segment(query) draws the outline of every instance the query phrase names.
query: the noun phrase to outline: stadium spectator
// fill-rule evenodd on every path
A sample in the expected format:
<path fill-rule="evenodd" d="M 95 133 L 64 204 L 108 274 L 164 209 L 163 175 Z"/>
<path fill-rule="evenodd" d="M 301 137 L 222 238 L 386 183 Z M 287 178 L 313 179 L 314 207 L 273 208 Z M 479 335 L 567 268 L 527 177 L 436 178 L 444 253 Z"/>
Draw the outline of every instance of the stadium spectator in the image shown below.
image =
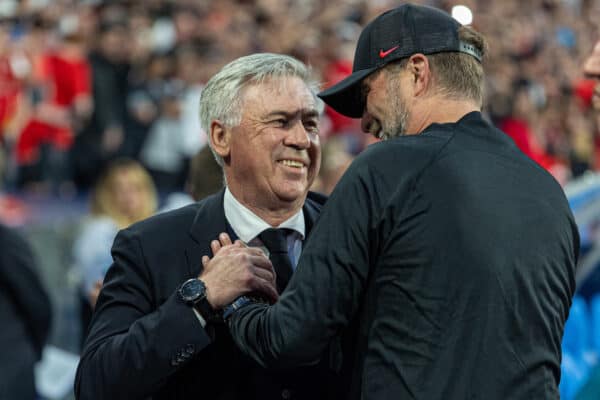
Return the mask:
<path fill-rule="evenodd" d="M 87 60 L 81 37 L 75 32 L 66 32 L 58 48 L 49 50 L 34 60 L 34 85 L 39 97 L 35 102 L 31 118 L 25 124 L 16 144 L 16 157 L 19 168 L 19 186 L 48 183 L 51 187 L 47 189 L 58 189 L 63 184 L 71 181 L 69 160 L 68 156 L 74 140 L 75 131 L 86 123 L 92 111 L 90 66 Z"/>
<path fill-rule="evenodd" d="M 75 271 L 82 281 L 81 288 L 80 315 L 83 340 L 101 288 L 105 273 L 112 261 L 110 253 L 111 246 L 118 231 L 136 222 L 151 216 L 156 212 L 158 202 L 156 191 L 150 176 L 144 168 L 136 161 L 127 159 L 119 159 L 109 163 L 92 191 L 90 202 L 90 216 L 83 222 L 79 233 L 73 247 L 73 260 Z"/>
<path fill-rule="evenodd" d="M 126 104 L 128 89 L 128 76 L 130 69 L 128 49 L 128 26 L 123 22 L 101 22 L 97 47 L 90 57 L 90 61 L 92 72 L 92 94 L 94 107 L 89 122 L 81 129 L 72 148 L 73 172 L 75 180 L 79 187 L 86 188 L 96 180 L 101 170 L 110 159 L 121 156 L 136 156 L 134 149 L 140 148 L 134 137 L 126 135 L 127 120 L 128 116 Z"/>

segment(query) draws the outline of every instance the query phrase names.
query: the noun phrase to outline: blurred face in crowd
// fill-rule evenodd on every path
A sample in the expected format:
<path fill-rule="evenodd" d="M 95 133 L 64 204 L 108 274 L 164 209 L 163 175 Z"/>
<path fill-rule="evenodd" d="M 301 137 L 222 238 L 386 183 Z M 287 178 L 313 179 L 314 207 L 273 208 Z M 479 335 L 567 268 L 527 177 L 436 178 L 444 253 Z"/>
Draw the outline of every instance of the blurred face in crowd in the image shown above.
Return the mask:
<path fill-rule="evenodd" d="M 121 169 L 113 176 L 111 185 L 113 197 L 117 208 L 123 216 L 124 215 L 133 220 L 137 219 L 138 214 L 142 212 L 146 209 L 144 202 L 147 195 L 145 186 L 137 171 L 130 169 Z"/>
<path fill-rule="evenodd" d="M 515 116 L 524 119 L 528 119 L 533 115 L 535 115 L 535 108 L 528 91 L 521 87 L 515 95 L 514 93 L 513 114 Z"/>
<path fill-rule="evenodd" d="M 129 33 L 125 27 L 119 26 L 115 26 L 101 34 L 100 43 L 100 48 L 103 55 L 113 62 L 123 62 L 127 60 L 129 48 L 128 44 L 130 40 L 128 36 Z"/>
<path fill-rule="evenodd" d="M 214 139 L 216 151 L 224 158 L 227 183 L 231 191 L 242 203 L 256 207 L 273 210 L 284 208 L 289 209 L 301 208 L 308 190 L 319 171 L 321 152 L 318 131 L 318 112 L 314 96 L 304 82 L 298 77 L 270 78 L 258 84 L 251 84 L 242 91 L 241 111 L 242 115 L 240 125 L 227 129 L 226 140 Z"/>
<path fill-rule="evenodd" d="M 402 90 L 403 86 L 409 84 L 408 80 L 409 74 L 404 68 L 401 71 L 389 72 L 385 69 L 381 70 L 363 80 L 362 86 L 363 96 L 365 107 L 362 118 L 362 128 L 365 133 L 370 133 L 376 137 L 384 140 L 398 136 L 407 134 L 407 125 L 410 119 L 410 112 L 406 98 L 407 94 Z"/>

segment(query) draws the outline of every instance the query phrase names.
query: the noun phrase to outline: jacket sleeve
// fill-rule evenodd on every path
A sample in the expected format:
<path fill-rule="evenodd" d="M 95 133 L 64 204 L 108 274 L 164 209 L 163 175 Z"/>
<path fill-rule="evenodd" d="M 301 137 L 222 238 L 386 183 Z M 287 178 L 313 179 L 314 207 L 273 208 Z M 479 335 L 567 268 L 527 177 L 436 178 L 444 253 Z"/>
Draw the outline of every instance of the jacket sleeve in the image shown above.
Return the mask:
<path fill-rule="evenodd" d="M 50 332 L 52 313 L 51 301 L 38 275 L 32 251 L 27 242 L 14 231 L 2 227 L 2 247 L 0 251 L 0 287 L 6 288 L 10 297 L 14 301 L 16 308 L 23 319 L 38 359 L 41 357 L 41 352 Z"/>
<path fill-rule="evenodd" d="M 107 274 L 93 317 L 76 376 L 75 391 L 77 399 L 142 399 L 150 396 L 158 390 L 168 378 L 193 358 L 197 353 L 210 344 L 210 339 L 190 307 L 181 302 L 175 292 L 160 306 L 153 295 L 153 287 L 162 283 L 153 281 L 147 267 L 139 236 L 135 231 L 128 229 L 118 233 L 112 248 L 113 264 Z"/>
<path fill-rule="evenodd" d="M 372 214 L 377 202 L 372 196 L 369 187 L 368 167 L 354 164 L 345 175 L 328 201 L 301 255 L 297 269 L 290 281 L 286 290 L 277 303 L 270 307 L 263 305 L 249 305 L 236 311 L 229 321 L 231 333 L 236 344 L 248 355 L 264 366 L 283 368 L 311 363 L 317 360 L 335 335 L 348 324 L 358 309 L 368 279 L 371 249 L 376 236 L 370 223 L 377 218 Z"/>

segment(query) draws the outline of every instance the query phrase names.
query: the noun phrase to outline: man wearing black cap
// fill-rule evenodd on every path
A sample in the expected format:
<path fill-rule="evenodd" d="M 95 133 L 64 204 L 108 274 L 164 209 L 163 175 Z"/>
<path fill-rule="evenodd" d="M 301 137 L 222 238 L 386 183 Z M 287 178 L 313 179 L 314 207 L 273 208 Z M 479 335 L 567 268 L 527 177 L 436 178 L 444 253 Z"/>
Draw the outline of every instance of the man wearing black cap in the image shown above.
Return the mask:
<path fill-rule="evenodd" d="M 562 189 L 552 177 L 518 150 L 510 138 L 486 122 L 479 113 L 482 105 L 484 40 L 477 32 L 461 26 L 447 14 L 429 7 L 403 5 L 376 18 L 365 28 L 358 41 L 352 75 L 319 95 L 341 114 L 362 118 L 363 129 L 387 141 L 371 146 L 356 159 L 333 192 L 301 256 L 297 270 L 276 305 L 252 304 L 240 307 L 228 318 L 233 338 L 245 353 L 264 365 L 284 367 L 314 362 L 335 336 L 343 338 L 342 372 L 347 379 L 348 398 L 375 399 L 558 399 L 562 332 L 575 288 L 574 275 L 579 245 L 577 229 Z"/>

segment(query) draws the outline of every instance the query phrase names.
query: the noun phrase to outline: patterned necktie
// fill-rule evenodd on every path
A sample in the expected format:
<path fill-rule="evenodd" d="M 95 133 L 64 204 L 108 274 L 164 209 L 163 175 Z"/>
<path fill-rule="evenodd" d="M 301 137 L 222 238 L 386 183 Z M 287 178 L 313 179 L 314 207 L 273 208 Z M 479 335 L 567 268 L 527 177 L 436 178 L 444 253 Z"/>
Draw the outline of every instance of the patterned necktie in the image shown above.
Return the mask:
<path fill-rule="evenodd" d="M 277 288 L 279 293 L 283 292 L 293 272 L 291 262 L 288 253 L 286 234 L 290 230 L 282 229 L 269 228 L 257 235 L 270 252 L 269 258 L 272 263 L 276 273 Z"/>

